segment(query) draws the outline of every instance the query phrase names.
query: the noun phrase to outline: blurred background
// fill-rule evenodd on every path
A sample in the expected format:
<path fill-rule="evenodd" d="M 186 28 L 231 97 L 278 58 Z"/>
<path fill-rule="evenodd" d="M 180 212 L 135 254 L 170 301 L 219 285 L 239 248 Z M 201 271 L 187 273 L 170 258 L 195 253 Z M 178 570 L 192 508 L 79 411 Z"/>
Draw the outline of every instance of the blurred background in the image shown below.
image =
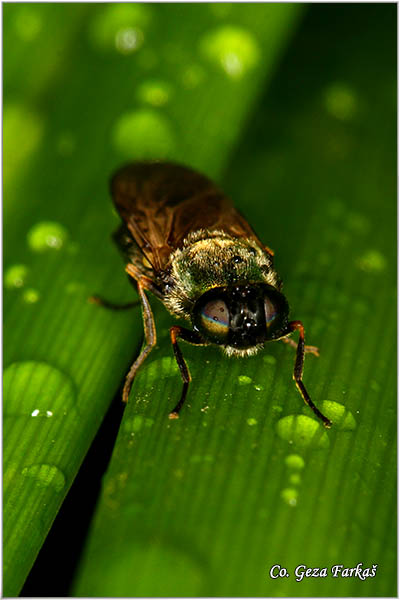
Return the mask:
<path fill-rule="evenodd" d="M 397 6 L 392 4 L 28 4 L 3 4 L 4 420 L 4 594 L 10 596 L 392 596 L 396 595 L 396 163 L 396 40 Z M 208 174 L 220 184 L 274 253 L 294 318 L 305 321 L 308 342 L 321 347 L 321 358 L 306 360 L 305 381 L 317 405 L 335 422 L 327 433 L 303 406 L 292 381 L 293 353 L 282 344 L 272 344 L 264 353 L 245 362 L 227 360 L 215 349 L 183 347 L 194 378 L 186 411 L 172 429 L 166 417 L 180 386 L 167 334 L 173 320 L 153 301 L 160 344 L 136 381 L 125 413 L 120 401 L 120 385 L 141 344 L 142 328 L 139 312 L 111 314 L 87 303 L 92 292 L 122 303 L 135 297 L 110 236 L 118 223 L 108 193 L 109 176 L 125 161 L 143 159 L 175 159 Z M 295 565 L 355 567 L 360 562 L 365 569 L 377 564 L 376 576 L 294 580 Z M 291 576 L 272 580 L 268 573 L 275 563 L 286 567 Z"/>

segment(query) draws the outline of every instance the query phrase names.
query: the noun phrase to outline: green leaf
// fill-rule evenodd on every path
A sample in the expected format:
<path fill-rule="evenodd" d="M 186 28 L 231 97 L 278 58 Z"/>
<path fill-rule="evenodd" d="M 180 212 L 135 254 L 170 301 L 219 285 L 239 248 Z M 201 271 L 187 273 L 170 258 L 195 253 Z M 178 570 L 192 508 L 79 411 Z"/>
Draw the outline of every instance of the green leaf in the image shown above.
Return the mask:
<path fill-rule="evenodd" d="M 396 593 L 396 142 L 395 10 L 388 6 L 322 6 L 312 10 L 291 47 L 268 96 L 264 98 L 227 171 L 225 186 L 275 255 L 294 317 L 305 322 L 308 342 L 321 347 L 321 358 L 307 357 L 304 378 L 314 400 L 335 423 L 327 433 L 302 403 L 291 380 L 292 349 L 273 343 L 255 358 L 243 360 L 225 359 L 216 348 L 197 348 L 181 344 L 194 379 L 180 420 L 170 422 L 166 417 L 179 396 L 181 383 L 172 356 L 167 330 L 173 321 L 157 303 L 153 302 L 159 337 L 158 346 L 137 376 L 123 420 L 74 589 L 76 595 L 155 596 L 390 596 Z M 320 569 L 320 577 L 301 576 L 301 566 Z M 272 578 L 274 564 L 286 569 L 282 577 Z"/>
<path fill-rule="evenodd" d="M 116 4 L 70 5 L 14 5 L 4 6 L 5 59 L 4 134 L 5 164 L 4 172 L 5 274 L 4 315 L 5 372 L 4 517 L 4 593 L 9 596 L 18 594 L 73 479 L 140 342 L 143 328 L 136 312 L 113 314 L 87 303 L 92 293 L 107 294 L 111 300 L 130 300 L 133 291 L 124 279 L 122 262 L 108 240 L 117 223 L 106 191 L 111 171 L 127 159 L 163 157 L 187 162 L 213 175 L 220 174 L 297 18 L 300 8 L 291 5 L 247 6 Z"/>
<path fill-rule="evenodd" d="M 126 159 L 161 156 L 183 161 L 217 178 L 274 253 L 294 318 L 305 322 L 307 342 L 319 346 L 321 357 L 306 357 L 304 381 L 315 403 L 334 422 L 331 431 L 324 430 L 297 394 L 292 378 L 293 350 L 282 344 L 268 344 L 261 354 L 245 360 L 228 359 L 215 347 L 197 348 L 181 343 L 194 380 L 179 421 L 166 418 L 179 397 L 181 385 L 167 330 L 176 321 L 152 298 L 159 342 L 135 381 L 73 589 L 75 594 L 94 596 L 395 596 L 396 584 L 396 8 L 390 5 L 313 5 L 279 66 L 277 61 L 296 22 L 299 5 L 6 4 L 4 8 L 4 150 L 4 284 L 4 594 L 17 595 L 111 401 L 140 346 L 142 327 L 139 311 L 112 313 L 86 302 L 93 292 L 119 302 L 136 298 L 125 279 L 120 258 L 107 240 L 118 223 L 106 192 L 110 173 Z M 327 568 L 326 577 L 295 577 L 296 566 Z M 346 570 L 360 565 L 369 571 L 365 580 Z M 333 565 L 344 565 L 337 577 L 331 577 Z M 289 573 L 274 579 L 278 564 Z"/>

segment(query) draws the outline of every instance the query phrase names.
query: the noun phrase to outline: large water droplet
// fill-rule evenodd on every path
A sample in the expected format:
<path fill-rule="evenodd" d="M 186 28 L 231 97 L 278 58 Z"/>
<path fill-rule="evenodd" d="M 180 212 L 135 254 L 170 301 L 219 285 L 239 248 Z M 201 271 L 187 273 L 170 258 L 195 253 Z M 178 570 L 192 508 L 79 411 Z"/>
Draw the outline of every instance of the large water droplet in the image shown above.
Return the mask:
<path fill-rule="evenodd" d="M 31 228 L 27 237 L 28 244 L 33 251 L 42 252 L 51 249 L 60 249 L 65 243 L 68 237 L 68 232 L 62 225 L 56 222 L 40 222 Z"/>
<path fill-rule="evenodd" d="M 139 49 L 142 45 L 144 40 L 144 36 L 142 31 L 140 29 L 131 27 L 126 27 L 121 29 L 116 33 L 115 40 L 115 45 L 117 50 L 122 54 L 127 55 L 132 53 Z"/>
<path fill-rule="evenodd" d="M 337 429 L 344 430 L 353 430 L 358 426 L 353 415 L 344 405 L 334 401 L 326 400 L 322 402 L 322 410 L 323 414 L 329 418 Z"/>
<path fill-rule="evenodd" d="M 3 392 L 4 412 L 5 416 L 47 417 L 56 416 L 65 416 L 71 409 L 75 409 L 75 402 L 76 396 L 75 387 L 71 379 L 60 371 L 46 363 L 31 361 L 13 363 L 5 369 L 3 377 Z"/>
<path fill-rule="evenodd" d="M 66 482 L 65 476 L 55 465 L 45 464 L 34 464 L 24 468 L 22 471 L 22 475 L 33 479 L 37 487 L 46 488 L 50 487 L 59 493 L 64 489 Z"/>
<path fill-rule="evenodd" d="M 173 132 L 169 121 L 165 115 L 160 114 L 152 109 L 143 109 L 123 114 L 115 124 L 112 135 L 114 145 L 121 155 L 127 158 L 152 158 L 156 157 L 160 158 L 165 157 L 172 152 L 175 146 L 175 142 Z"/>
<path fill-rule="evenodd" d="M 148 24 L 151 19 L 151 11 L 144 3 L 116 3 L 114 4 L 103 4 L 90 26 L 89 35 L 91 42 L 96 49 L 105 51 L 116 50 L 124 54 L 129 54 L 135 51 L 142 45 L 144 36 L 143 30 Z"/>
<path fill-rule="evenodd" d="M 5 287 L 10 289 L 15 288 L 19 288 L 24 286 L 26 279 L 28 275 L 28 268 L 24 265 L 13 265 L 7 269 L 4 275 L 4 279 Z"/>
<path fill-rule="evenodd" d="M 247 31 L 239 27 L 229 26 L 222 26 L 216 30 L 205 34 L 201 40 L 200 45 L 200 51 L 203 56 L 209 60 L 219 65 L 225 72 L 230 77 L 237 80 L 243 77 L 248 71 L 256 66 L 260 58 L 260 51 L 257 43 L 252 35 Z"/>
<path fill-rule="evenodd" d="M 328 448 L 330 444 L 328 435 L 322 425 L 315 420 L 305 415 L 290 415 L 280 419 L 276 425 L 276 430 L 279 436 L 282 439 L 296 446 L 301 447 Z"/>

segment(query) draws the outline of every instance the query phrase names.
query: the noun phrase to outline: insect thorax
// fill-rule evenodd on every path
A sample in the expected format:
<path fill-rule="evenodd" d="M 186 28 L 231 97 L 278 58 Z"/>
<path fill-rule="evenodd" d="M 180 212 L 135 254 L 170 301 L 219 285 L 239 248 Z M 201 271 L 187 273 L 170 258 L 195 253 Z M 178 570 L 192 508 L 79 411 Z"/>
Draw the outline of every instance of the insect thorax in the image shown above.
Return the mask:
<path fill-rule="evenodd" d="M 184 241 L 183 246 L 173 252 L 170 259 L 170 266 L 165 274 L 163 297 L 164 303 L 171 313 L 181 317 L 188 318 L 195 303 L 200 296 L 211 288 L 249 283 L 266 283 L 280 290 L 281 282 L 273 266 L 271 255 L 254 241 L 246 238 L 236 238 L 222 231 L 199 230 L 190 234 Z"/>

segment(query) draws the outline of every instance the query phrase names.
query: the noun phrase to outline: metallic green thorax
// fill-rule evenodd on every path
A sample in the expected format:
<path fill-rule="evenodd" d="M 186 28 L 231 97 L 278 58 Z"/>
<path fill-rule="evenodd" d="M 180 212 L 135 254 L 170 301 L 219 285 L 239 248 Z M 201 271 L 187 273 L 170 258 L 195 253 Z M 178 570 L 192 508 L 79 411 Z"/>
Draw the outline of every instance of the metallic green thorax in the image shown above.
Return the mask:
<path fill-rule="evenodd" d="M 197 299 L 204 293 L 214 287 L 228 286 L 237 284 L 260 283 L 266 283 L 280 290 L 280 280 L 273 266 L 271 255 L 254 241 L 243 238 L 236 238 L 220 231 L 199 230 L 189 235 L 184 242 L 182 248 L 178 249 L 171 255 L 170 266 L 164 286 L 164 302 L 171 313 L 187 318 Z"/>

